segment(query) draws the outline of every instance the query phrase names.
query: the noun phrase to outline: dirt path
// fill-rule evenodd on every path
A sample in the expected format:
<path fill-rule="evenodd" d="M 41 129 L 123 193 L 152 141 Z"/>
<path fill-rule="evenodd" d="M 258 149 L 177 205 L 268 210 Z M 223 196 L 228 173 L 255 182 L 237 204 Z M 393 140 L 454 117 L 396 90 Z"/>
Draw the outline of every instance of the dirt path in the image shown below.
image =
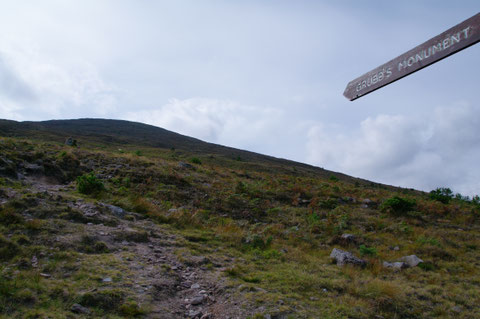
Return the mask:
<path fill-rule="evenodd" d="M 106 243 L 113 258 L 117 260 L 128 280 L 116 282 L 111 278 L 103 278 L 103 283 L 129 291 L 130 295 L 147 310 L 145 318 L 244 318 L 252 314 L 252 309 L 243 301 L 238 300 L 238 295 L 229 289 L 223 274 L 226 268 L 231 266 L 232 261 L 228 258 L 212 260 L 212 257 L 190 255 L 184 245 L 186 240 L 163 225 L 159 225 L 134 213 L 129 213 L 118 207 L 99 202 L 92 203 L 79 199 L 72 201 L 68 200 L 68 192 L 74 185 L 58 185 L 41 178 L 28 178 L 27 183 L 32 193 L 42 193 L 51 201 L 62 201 L 72 208 L 82 213 L 84 217 L 94 222 L 84 222 L 83 234 Z M 62 240 L 69 241 L 64 236 Z M 129 215 L 129 219 L 124 218 Z"/>

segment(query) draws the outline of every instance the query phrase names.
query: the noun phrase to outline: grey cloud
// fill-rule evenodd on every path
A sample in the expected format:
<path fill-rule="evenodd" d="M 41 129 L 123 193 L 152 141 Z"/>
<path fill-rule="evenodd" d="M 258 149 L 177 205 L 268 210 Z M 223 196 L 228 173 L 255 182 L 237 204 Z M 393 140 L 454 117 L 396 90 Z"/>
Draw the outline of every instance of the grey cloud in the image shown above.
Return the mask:
<path fill-rule="evenodd" d="M 18 100 L 22 102 L 29 102 L 35 100 L 36 96 L 33 89 L 15 72 L 8 63 L 4 56 L 0 52 L 0 95 L 1 95 L 9 99 Z"/>
<path fill-rule="evenodd" d="M 321 166 L 389 184 L 406 187 L 414 187 L 428 191 L 437 187 L 450 187 L 459 192 L 469 195 L 480 193 L 480 172 L 475 168 L 480 160 L 480 124 L 480 108 L 463 103 L 459 103 L 453 106 L 437 108 L 433 113 L 425 113 L 421 116 L 400 116 L 379 115 L 374 118 L 368 118 L 362 122 L 360 128 L 349 134 L 330 134 L 328 128 L 317 125 L 310 129 L 308 146 L 310 162 Z"/>

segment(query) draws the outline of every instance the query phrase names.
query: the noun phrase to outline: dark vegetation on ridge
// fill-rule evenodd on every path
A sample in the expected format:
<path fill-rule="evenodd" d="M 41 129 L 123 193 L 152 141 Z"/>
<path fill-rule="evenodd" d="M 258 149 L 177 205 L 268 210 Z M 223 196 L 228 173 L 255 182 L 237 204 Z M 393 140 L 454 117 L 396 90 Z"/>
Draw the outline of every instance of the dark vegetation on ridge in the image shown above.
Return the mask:
<path fill-rule="evenodd" d="M 148 125 L 123 121 L 86 119 L 38 122 L 19 122 L 0 120 L 0 318 L 277 318 L 477 318 L 480 311 L 480 197 L 470 199 L 443 187 L 428 193 L 378 184 L 303 164 L 207 143 Z M 67 137 L 77 139 L 77 146 L 64 145 Z"/>
<path fill-rule="evenodd" d="M 63 143 L 67 137 L 73 136 L 77 139 L 79 144 L 92 147 L 122 147 L 128 150 L 137 147 L 146 147 L 167 149 L 188 152 L 192 154 L 200 154 L 204 156 L 218 156 L 217 160 L 225 159 L 248 163 L 253 169 L 261 169 L 260 163 L 275 165 L 275 169 L 286 171 L 296 169 L 299 174 L 303 172 L 319 174 L 319 176 L 353 180 L 359 183 L 373 183 L 364 180 L 306 164 L 278 158 L 206 142 L 157 127 L 141 123 L 121 120 L 97 119 L 55 120 L 37 122 L 21 122 L 0 119 L 0 136 L 29 138 L 43 141 L 48 140 L 59 143 Z M 385 185 L 381 186 L 390 187 Z"/>

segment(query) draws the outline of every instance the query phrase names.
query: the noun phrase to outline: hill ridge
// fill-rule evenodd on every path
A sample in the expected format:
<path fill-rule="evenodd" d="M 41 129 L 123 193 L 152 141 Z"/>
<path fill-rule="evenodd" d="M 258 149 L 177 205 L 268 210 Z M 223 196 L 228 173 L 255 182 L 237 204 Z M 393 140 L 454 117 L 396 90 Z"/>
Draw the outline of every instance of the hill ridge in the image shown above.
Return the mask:
<path fill-rule="evenodd" d="M 374 182 L 321 168 L 313 165 L 236 148 L 208 142 L 159 127 L 153 125 L 125 120 L 97 118 L 82 118 L 78 119 L 69 119 L 38 121 L 19 121 L 0 119 L 0 135 L 12 137 L 38 138 L 38 132 L 47 135 L 52 141 L 63 143 L 67 137 L 73 136 L 81 143 L 86 140 L 96 139 L 100 142 L 119 145 L 135 144 L 139 146 L 187 151 L 196 154 L 218 155 L 233 159 L 255 163 L 265 163 L 279 165 L 279 169 L 298 169 L 316 173 L 326 177 L 334 176 L 344 180 L 354 180 L 360 183 L 372 183 L 386 187 L 396 187 Z M 40 138 L 45 140 L 45 135 Z"/>

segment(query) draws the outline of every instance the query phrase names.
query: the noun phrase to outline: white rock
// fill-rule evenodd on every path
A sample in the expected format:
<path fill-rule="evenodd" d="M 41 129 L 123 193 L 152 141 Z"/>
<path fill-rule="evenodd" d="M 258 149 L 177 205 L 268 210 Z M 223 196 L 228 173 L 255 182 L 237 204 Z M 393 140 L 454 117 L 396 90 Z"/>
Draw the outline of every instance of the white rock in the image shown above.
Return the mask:
<path fill-rule="evenodd" d="M 414 267 L 421 263 L 425 262 L 424 261 L 416 256 L 417 255 L 411 255 L 409 256 L 405 256 L 400 259 L 402 261 L 409 267 Z"/>

